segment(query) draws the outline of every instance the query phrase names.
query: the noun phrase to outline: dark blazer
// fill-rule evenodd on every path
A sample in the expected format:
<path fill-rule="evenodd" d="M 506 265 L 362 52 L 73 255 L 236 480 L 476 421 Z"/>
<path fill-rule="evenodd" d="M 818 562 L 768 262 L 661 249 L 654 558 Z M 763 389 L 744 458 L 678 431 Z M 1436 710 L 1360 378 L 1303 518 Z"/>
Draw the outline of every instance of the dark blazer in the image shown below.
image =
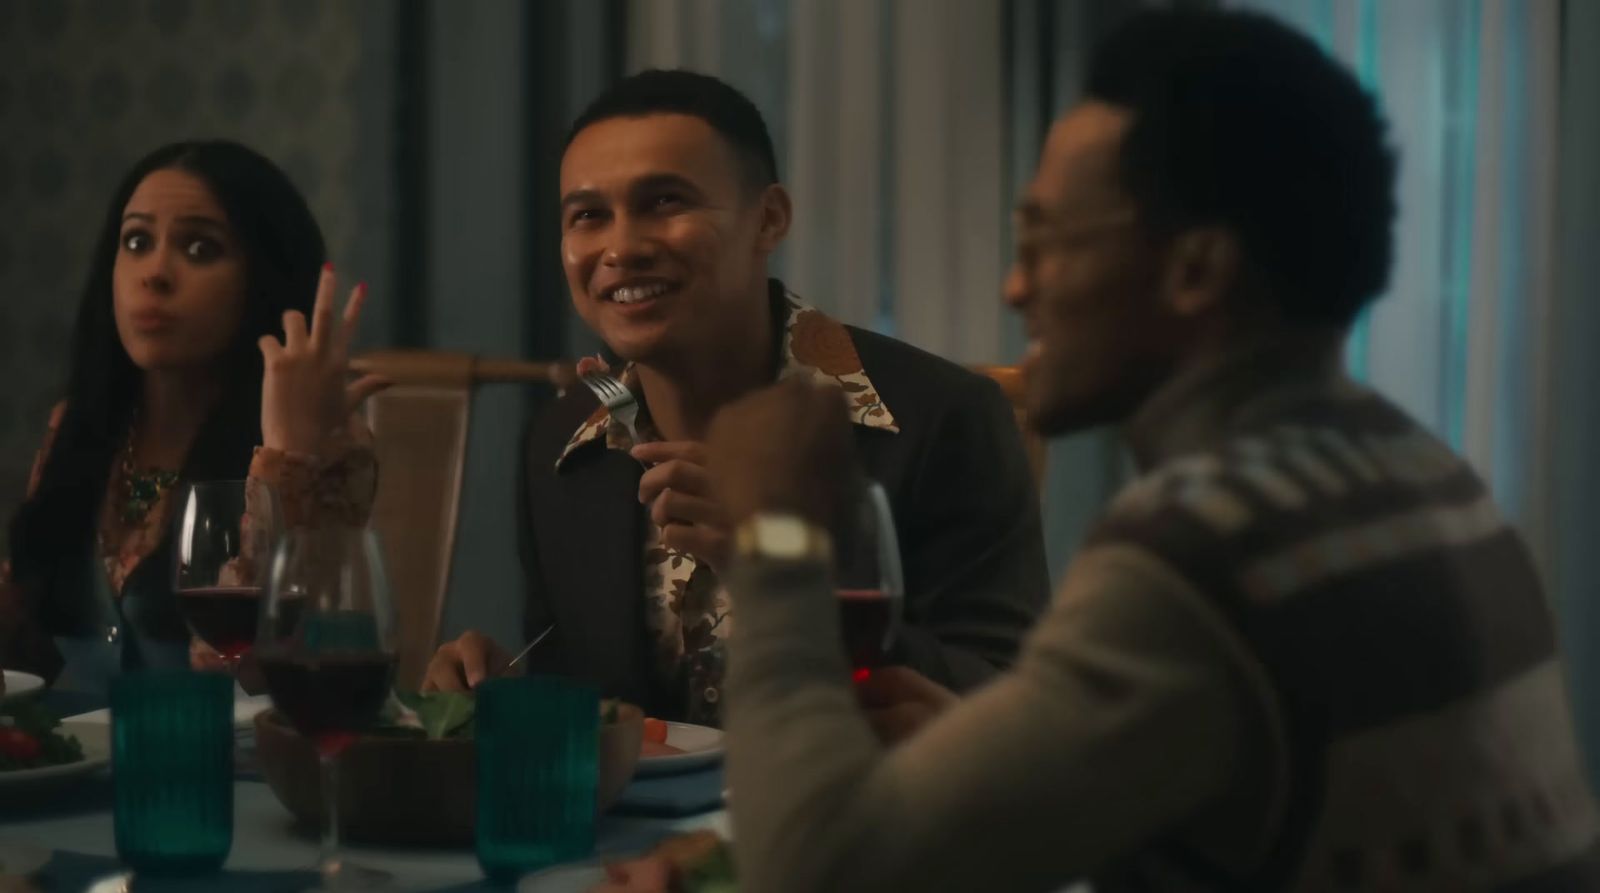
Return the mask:
<path fill-rule="evenodd" d="M 852 426 L 865 474 L 881 482 L 889 495 L 898 530 L 906 582 L 905 614 L 895 658 L 948 687 L 965 691 L 1013 661 L 1019 641 L 1049 597 L 1036 490 L 1010 406 L 991 379 L 882 335 L 847 327 L 866 372 L 901 431 Z M 531 669 L 579 677 L 598 685 L 602 693 L 643 704 L 655 715 L 674 716 L 682 712 L 683 692 L 657 691 L 644 615 L 642 552 L 646 514 L 636 495 L 643 467 L 624 453 L 593 445 L 571 455 L 557 471 L 558 456 L 598 403 L 586 389 L 576 389 L 547 408 L 525 433 L 518 534 L 527 587 L 525 633 L 533 636 L 553 622 L 556 632 L 529 657 Z"/>

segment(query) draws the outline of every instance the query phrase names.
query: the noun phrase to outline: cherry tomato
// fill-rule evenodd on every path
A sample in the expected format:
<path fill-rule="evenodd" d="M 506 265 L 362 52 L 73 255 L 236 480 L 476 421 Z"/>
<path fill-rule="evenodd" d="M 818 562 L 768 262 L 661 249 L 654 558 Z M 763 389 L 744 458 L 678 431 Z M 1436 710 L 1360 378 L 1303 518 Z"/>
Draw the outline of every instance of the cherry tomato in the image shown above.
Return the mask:
<path fill-rule="evenodd" d="M 668 727 L 665 721 L 654 718 L 645 718 L 643 726 L 643 737 L 645 741 L 656 743 L 665 743 L 668 736 Z"/>
<path fill-rule="evenodd" d="M 39 755 L 41 748 L 40 742 L 33 736 L 19 729 L 8 727 L 0 727 L 0 753 L 13 760 L 26 762 L 34 759 Z"/>

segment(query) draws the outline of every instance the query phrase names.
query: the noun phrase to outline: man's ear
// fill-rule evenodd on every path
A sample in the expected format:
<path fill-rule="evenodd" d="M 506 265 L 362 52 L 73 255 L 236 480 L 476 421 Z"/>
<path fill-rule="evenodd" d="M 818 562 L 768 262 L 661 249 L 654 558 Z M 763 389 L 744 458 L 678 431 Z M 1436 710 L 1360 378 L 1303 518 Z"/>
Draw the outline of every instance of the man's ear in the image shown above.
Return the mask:
<path fill-rule="evenodd" d="M 769 254 L 775 250 L 786 236 L 791 224 L 793 211 L 790 193 L 780 184 L 774 183 L 764 187 L 758 200 L 760 209 L 760 226 L 757 244 L 758 249 Z"/>
<path fill-rule="evenodd" d="M 1242 254 L 1238 236 L 1232 229 L 1220 226 L 1208 226 L 1186 230 L 1175 237 L 1169 247 L 1162 294 L 1169 309 L 1179 317 L 1194 317 L 1217 310 L 1226 298 L 1237 286 L 1241 276 Z"/>

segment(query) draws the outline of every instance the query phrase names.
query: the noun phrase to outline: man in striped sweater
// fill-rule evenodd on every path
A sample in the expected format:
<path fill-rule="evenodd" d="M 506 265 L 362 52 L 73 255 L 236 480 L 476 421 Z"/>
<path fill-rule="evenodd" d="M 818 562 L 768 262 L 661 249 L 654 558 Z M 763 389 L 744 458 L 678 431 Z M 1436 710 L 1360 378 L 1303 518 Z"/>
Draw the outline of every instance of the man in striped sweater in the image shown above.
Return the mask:
<path fill-rule="evenodd" d="M 1399 410 L 1342 372 L 1342 340 L 1362 308 L 1383 289 L 1391 262 L 1395 164 L 1374 99 L 1310 41 L 1270 20 L 1241 12 L 1163 12 L 1141 15 L 1097 49 L 1084 102 L 1055 123 L 1019 213 L 1016 258 L 1005 299 L 1027 319 L 1031 415 L 1050 434 L 1116 423 L 1143 472 L 1108 508 L 1010 672 L 960 701 L 905 670 L 889 670 L 853 689 L 830 585 L 830 523 L 847 499 L 850 458 L 848 428 L 836 396 L 794 383 L 751 397 L 725 411 L 711 435 L 711 470 L 729 515 L 743 520 L 727 582 L 741 617 L 730 651 L 727 720 L 735 853 L 743 888 L 753 891 L 1046 890 L 1089 876 L 1100 890 L 1493 890 L 1529 893 L 1597 889 L 1597 814 L 1578 758 L 1553 625 L 1527 551 L 1470 468 Z M 906 735 L 884 745 L 874 729 Z"/>

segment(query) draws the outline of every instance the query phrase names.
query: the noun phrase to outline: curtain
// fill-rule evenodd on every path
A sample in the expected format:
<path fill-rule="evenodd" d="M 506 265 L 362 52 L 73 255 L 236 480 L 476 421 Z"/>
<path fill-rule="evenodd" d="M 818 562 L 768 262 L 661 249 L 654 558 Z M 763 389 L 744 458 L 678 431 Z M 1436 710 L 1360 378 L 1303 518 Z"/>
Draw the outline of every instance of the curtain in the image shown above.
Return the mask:
<path fill-rule="evenodd" d="M 789 285 L 810 302 L 848 322 L 883 331 L 963 363 L 1003 359 L 1003 310 L 997 297 L 1005 260 L 1002 236 L 1011 198 L 1005 180 L 1002 69 L 1003 5 L 965 0 L 632 0 L 629 7 L 628 68 L 685 67 L 717 75 L 749 94 L 763 112 L 777 146 L 783 178 L 795 194 L 796 221 L 776 266 Z"/>
<path fill-rule="evenodd" d="M 1551 313 L 1548 365 L 1547 456 L 1539 457 L 1548 467 L 1547 578 L 1564 623 L 1563 633 L 1579 722 L 1587 748 L 1592 781 L 1600 780 L 1600 667 L 1600 551 L 1595 548 L 1600 497 L 1600 416 L 1593 391 L 1600 378 L 1600 353 L 1592 348 L 1600 332 L 1600 252 L 1595 251 L 1600 222 L 1600 103 L 1600 56 L 1591 51 L 1600 40 L 1600 4 L 1570 0 L 1563 6 L 1557 192 L 1555 303 Z"/>

